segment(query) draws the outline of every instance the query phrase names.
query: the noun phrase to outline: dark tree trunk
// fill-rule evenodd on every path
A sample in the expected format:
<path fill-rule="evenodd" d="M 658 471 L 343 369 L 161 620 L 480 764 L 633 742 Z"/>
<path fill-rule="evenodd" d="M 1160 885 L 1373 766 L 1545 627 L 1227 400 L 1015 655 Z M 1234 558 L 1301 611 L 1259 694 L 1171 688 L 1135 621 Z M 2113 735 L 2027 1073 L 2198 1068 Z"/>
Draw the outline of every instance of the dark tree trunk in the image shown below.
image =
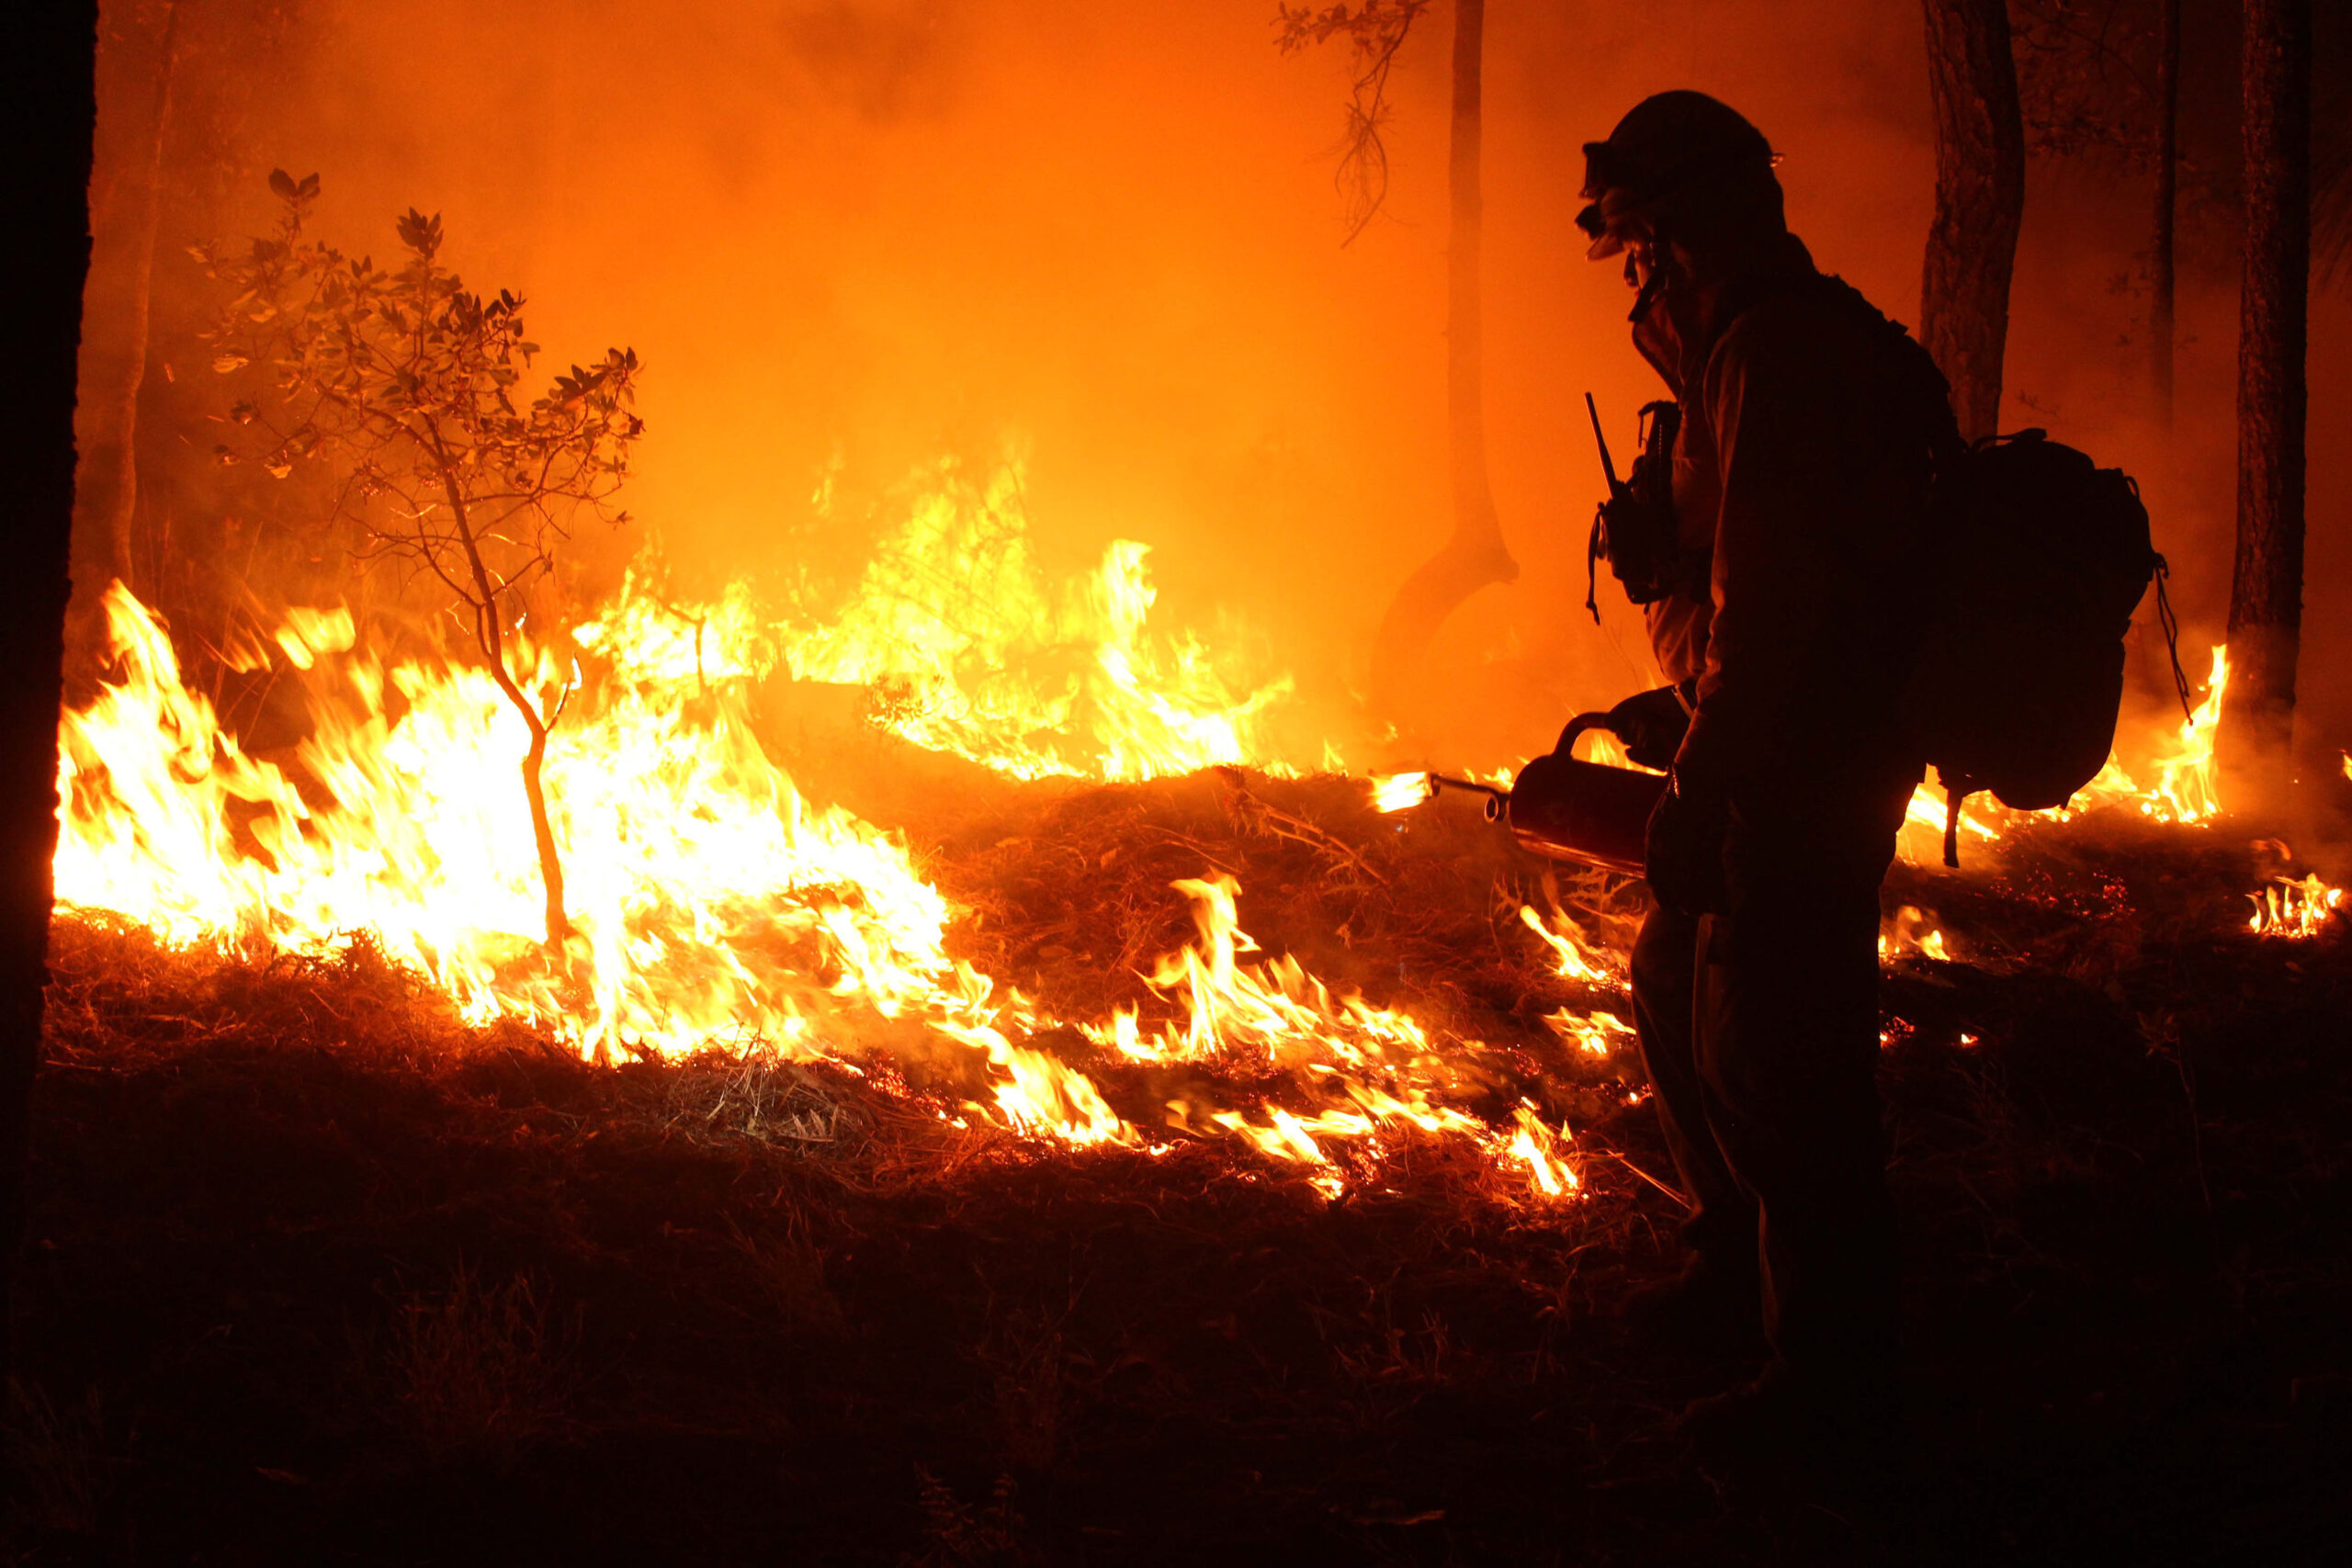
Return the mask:
<path fill-rule="evenodd" d="M 2150 367 L 2152 398 L 2160 428 L 2169 431 L 2173 421 L 2176 326 L 2176 230 L 2180 45 L 2180 0 L 2160 0 L 2159 49 L 2156 83 L 2154 210 L 2151 252 Z"/>
<path fill-rule="evenodd" d="M 56 830 L 57 738 L 74 473 L 74 415 L 80 311 L 89 257 L 87 192 L 95 122 L 96 0 L 39 0 L 9 8 L 0 28 L 0 113 L 8 148 L 13 299 L 0 321 L 0 363 L 7 367 L 0 421 L 0 1376 L 6 1373 L 7 1301 L 21 1238 L 28 1105 L 39 1055 Z"/>
<path fill-rule="evenodd" d="M 131 531 L 137 499 L 136 415 L 147 362 L 149 302 L 160 204 L 162 152 L 168 122 L 178 26 L 177 4 L 165 0 L 160 24 L 151 34 L 130 23 L 105 40 L 98 66 L 108 82 L 110 110 L 91 194 L 94 240 L 86 294 L 93 306 L 83 336 L 76 427 L 79 450 L 73 563 L 77 590 L 73 607 L 74 681 L 77 687 L 94 675 L 103 646 L 103 592 L 111 580 L 131 582 Z"/>
<path fill-rule="evenodd" d="M 2304 531 L 2307 316 L 2311 242 L 2312 14 L 2310 0 L 2245 0 L 2243 67 L 2245 209 L 2239 360 L 2237 536 L 2228 632 L 2232 673 L 2221 738 L 2234 766 L 2263 797 L 2284 779 L 2290 747 L 2300 630 Z"/>
<path fill-rule="evenodd" d="M 1938 164 L 1935 208 L 1927 250 L 1920 315 L 1920 338 L 1952 385 L 1954 406 L 1962 433 L 1972 440 L 1996 430 L 2010 288 L 2024 197 L 2024 147 L 2022 123 L 2005 0 L 1924 0 Z"/>
<path fill-rule="evenodd" d="M 1445 618 L 1478 588 L 1515 579 L 1518 568 L 1504 544 L 1490 489 L 1483 426 L 1482 324 L 1480 272 L 1483 0 L 1456 0 L 1454 11 L 1450 173 L 1450 238 L 1448 280 L 1448 399 L 1453 533 L 1447 544 L 1411 575 L 1392 601 L 1375 635 L 1369 692 L 1375 716 L 1394 717 L 1402 710 L 1410 677 Z"/>

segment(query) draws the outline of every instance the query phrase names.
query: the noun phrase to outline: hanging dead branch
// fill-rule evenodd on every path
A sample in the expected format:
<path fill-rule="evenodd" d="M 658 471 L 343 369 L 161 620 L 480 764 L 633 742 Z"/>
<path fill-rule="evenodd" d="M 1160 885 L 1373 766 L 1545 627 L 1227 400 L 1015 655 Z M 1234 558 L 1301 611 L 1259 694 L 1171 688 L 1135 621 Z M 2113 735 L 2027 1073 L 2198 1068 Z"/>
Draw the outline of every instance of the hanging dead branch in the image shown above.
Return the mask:
<path fill-rule="evenodd" d="M 1334 5 L 1326 7 L 1277 6 L 1277 48 L 1286 56 L 1341 37 L 1348 41 L 1352 72 L 1351 96 L 1346 107 L 1346 123 L 1336 151 L 1335 185 L 1341 197 L 1347 244 L 1359 235 L 1381 208 L 1387 191 L 1388 169 L 1383 133 L 1390 116 L 1385 91 L 1394 61 L 1418 18 L 1427 10 L 1431 0 L 1367 0 L 1360 6 Z"/>

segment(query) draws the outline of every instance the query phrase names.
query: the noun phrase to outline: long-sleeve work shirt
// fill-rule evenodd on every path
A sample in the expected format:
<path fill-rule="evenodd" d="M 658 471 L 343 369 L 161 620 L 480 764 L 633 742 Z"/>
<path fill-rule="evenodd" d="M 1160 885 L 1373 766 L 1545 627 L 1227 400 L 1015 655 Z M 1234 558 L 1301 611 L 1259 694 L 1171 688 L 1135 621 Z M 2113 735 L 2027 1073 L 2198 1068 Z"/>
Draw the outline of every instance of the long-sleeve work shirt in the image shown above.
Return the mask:
<path fill-rule="evenodd" d="M 1680 307 L 1636 340 L 1683 403 L 1672 489 L 1684 548 L 1713 550 L 1709 596 L 1678 595 L 1650 606 L 1652 646 L 1668 680 L 1698 679 L 1699 707 L 1677 765 L 1696 784 L 1723 786 L 1900 744 L 1895 714 L 1920 591 L 1917 563 L 1926 512 L 1928 451 L 1917 410 L 1918 382 L 1898 357 L 1919 350 L 1895 342 L 1852 296 L 1822 279 L 1792 236 L 1768 252 L 1750 271 Z"/>

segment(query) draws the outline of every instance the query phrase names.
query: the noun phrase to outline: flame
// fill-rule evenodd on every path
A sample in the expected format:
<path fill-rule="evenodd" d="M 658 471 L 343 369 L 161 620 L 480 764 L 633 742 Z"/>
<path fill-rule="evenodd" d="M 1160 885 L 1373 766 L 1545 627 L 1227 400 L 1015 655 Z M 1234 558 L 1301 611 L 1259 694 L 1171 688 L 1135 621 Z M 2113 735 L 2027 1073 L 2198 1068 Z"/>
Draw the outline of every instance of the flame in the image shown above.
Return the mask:
<path fill-rule="evenodd" d="M 1095 571 L 1070 582 L 1050 584 L 1028 543 L 1024 463 L 1015 457 L 976 484 L 946 463 L 898 531 L 881 542 L 847 604 L 780 629 L 783 656 L 797 680 L 860 684 L 873 692 L 876 722 L 916 745 L 961 756 L 1012 777 L 1146 778 L 1191 773 L 1206 766 L 1279 760 L 1265 719 L 1294 690 L 1287 674 L 1258 682 L 1229 651 L 1216 651 L 1193 633 L 1158 634 L 1148 624 L 1157 596 L 1146 564 L 1149 547 L 1127 539 L 1111 542 Z"/>
<path fill-rule="evenodd" d="M 1924 829 L 1937 848 L 1927 858 L 1939 854 L 1947 822 L 1948 804 L 1939 786 L 1923 781 L 1917 788 L 1906 807 L 1904 840 L 1900 840 L 1904 859 L 1917 861 L 1923 857 L 1913 853 L 1914 845 L 1905 840 L 1913 829 Z M 1973 795 L 1963 806 L 1958 823 L 1962 842 L 1988 842 L 2001 838 L 2001 829 L 1989 819 L 2001 809 L 1985 795 Z"/>
<path fill-rule="evenodd" d="M 2212 819 L 2221 810 L 2215 744 L 2230 675 L 2226 645 L 2214 647 L 2205 696 L 2188 721 L 2154 760 L 2158 778 L 2154 786 L 2139 793 L 2136 804 L 2140 812 L 2160 822 L 2198 823 Z M 2095 797 L 2106 771 L 2085 791 Z"/>
<path fill-rule="evenodd" d="M 908 1021 L 990 1056 L 1011 1089 L 1027 1080 L 997 1024 L 1023 1009 L 944 953 L 949 906 L 914 872 L 902 845 L 838 809 L 811 809 L 752 740 L 735 690 L 720 688 L 707 723 L 689 724 L 677 679 L 678 649 L 656 638 L 641 664 L 609 626 L 583 641 L 613 658 L 597 703 L 554 729 L 546 777 L 577 936 L 559 953 L 542 944 L 537 862 L 515 768 L 526 737 L 481 670 L 413 662 L 388 669 L 353 646 L 347 616 L 288 622 L 306 653 L 317 728 L 287 765 L 247 755 L 202 695 L 186 689 L 165 629 L 118 584 L 107 595 L 109 635 L 121 676 L 62 721 L 57 895 L 63 905 L 119 912 L 177 945 L 214 940 L 288 951 L 318 951 L 366 929 L 391 957 L 427 976 L 471 1023 L 510 1017 L 594 1051 L 671 1055 L 750 1038 L 818 1055 L 850 1046 L 879 1021 Z M 1100 1111 L 1070 1094 L 1023 1112 L 1084 1141 L 1102 1136 Z M 532 682 L 545 692 L 563 685 L 541 657 Z M 406 700 L 397 720 L 387 713 L 388 692 Z"/>
<path fill-rule="evenodd" d="M 1546 1198 L 1561 1199 L 1578 1191 L 1582 1182 L 1577 1171 L 1564 1157 L 1559 1147 L 1571 1136 L 1564 1126 L 1556 1136 L 1543 1122 L 1531 1105 L 1523 1102 L 1515 1111 L 1516 1130 L 1507 1149 L 1508 1156 L 1525 1168 L 1535 1190 Z"/>
<path fill-rule="evenodd" d="M 1519 911 L 1521 920 L 1553 950 L 1557 976 L 1579 983 L 1615 984 L 1621 979 L 1622 961 L 1614 954 L 1591 943 L 1566 912 L 1555 908 L 1548 921 L 1530 906 L 1521 905 Z"/>
<path fill-rule="evenodd" d="M 1554 1135 L 1522 1106 L 1507 1134 L 1440 1100 L 1460 1077 L 1448 1057 L 1482 1047 L 1476 1041 L 1440 1041 L 1408 1013 L 1375 1007 L 1356 995 L 1337 996 L 1287 954 L 1254 965 L 1241 960 L 1262 950 L 1238 925 L 1237 881 L 1218 873 L 1173 884 L 1193 904 L 1197 938 L 1157 963 L 1148 981 L 1184 1015 L 1147 1036 L 1133 1010 L 1120 1010 L 1108 1026 L 1085 1026 L 1086 1034 L 1133 1060 L 1215 1062 L 1261 1072 L 1280 1069 L 1312 1108 L 1302 1111 L 1273 1104 L 1260 1114 L 1173 1100 L 1168 1106 L 1171 1124 L 1195 1131 L 1211 1128 L 1242 1140 L 1270 1157 L 1314 1168 L 1309 1179 L 1329 1193 L 1340 1190 L 1339 1145 L 1376 1147 L 1385 1133 L 1406 1130 L 1468 1139 L 1498 1161 L 1521 1167 L 1537 1195 L 1567 1197 L 1580 1185 Z M 1631 1032 L 1614 1020 L 1595 1014 L 1594 1033 Z"/>
<path fill-rule="evenodd" d="M 599 1056 L 755 1049 L 848 1062 L 905 1049 L 957 1054 L 986 1079 L 988 1103 L 964 1107 L 1018 1133 L 1072 1144 L 1149 1146 L 1085 1075 L 1022 1042 L 1058 1023 L 945 951 L 953 909 L 916 871 L 902 842 L 836 808 L 811 807 L 753 739 L 743 710 L 749 681 L 789 656 L 740 592 L 686 612 L 632 590 L 571 636 L 590 668 L 563 668 L 516 630 L 533 689 L 548 706 L 578 696 L 548 743 L 546 780 L 576 934 L 557 951 L 544 943 L 539 872 L 516 766 L 527 738 L 483 671 L 429 660 L 384 664 L 367 650 L 347 611 L 294 614 L 274 637 L 280 678 L 303 682 L 317 728 L 288 758 L 249 755 L 203 695 L 186 687 L 166 628 L 118 583 L 106 597 L 116 677 L 62 723 L 58 897 L 68 908 L 116 911 L 176 945 L 210 942 L 258 951 L 324 952 L 365 930 L 390 957 L 425 976 L 472 1023 L 514 1019 Z M 1129 1061 L 1210 1060 L 1286 1076 L 1296 1106 L 1170 1108 L 1175 1123 L 1302 1165 L 1327 1193 L 1343 1189 L 1342 1146 L 1374 1147 L 1392 1131 L 1465 1139 L 1545 1200 L 1577 1190 L 1560 1139 L 1524 1111 L 1502 1130 L 1444 1100 L 1462 1084 L 1452 1060 L 1479 1043 L 1439 1038 L 1411 1015 L 1333 992 L 1289 955 L 1252 964 L 1261 948 L 1238 925 L 1237 883 L 1220 873 L 1174 885 L 1194 905 L 1196 941 L 1159 960 L 1148 979 L 1182 1017 L 1148 1034 L 1133 1011 L 1080 1029 Z M 1107 770 L 1136 761 L 1120 741 L 1097 755 Z M 1597 1038 L 1624 1027 L 1595 1016 Z"/>
<path fill-rule="evenodd" d="M 1615 1015 L 1604 1012 L 1577 1013 L 1570 1010 L 1563 1009 L 1544 1018 L 1544 1021 L 1565 1039 L 1588 1055 L 1603 1057 L 1612 1055 L 1616 1042 L 1634 1037 L 1634 1030 Z"/>
<path fill-rule="evenodd" d="M 1424 804 L 1434 796 L 1435 792 L 1430 773 L 1402 773 L 1377 777 L 1370 782 L 1374 808 L 1384 814 L 1396 812 Z"/>
<path fill-rule="evenodd" d="M 1635 768 L 1620 738 L 1611 731 L 1597 729 L 1585 732 L 1590 742 L 1587 760 L 1600 764 L 1632 769 Z"/>
<path fill-rule="evenodd" d="M 986 1087 L 957 1116 L 1077 1145 L 1155 1146 L 1085 1075 L 1030 1042 L 1066 1027 L 1136 1066 L 1203 1063 L 1273 1088 L 1241 1105 L 1169 1100 L 1170 1126 L 1245 1144 L 1337 1195 L 1368 1156 L 1408 1134 L 1463 1141 L 1544 1201 L 1580 1191 L 1568 1138 L 1523 1102 L 1501 1128 L 1463 1108 L 1482 1042 L 1442 1034 L 1409 1013 L 1333 990 L 1288 953 L 1269 957 L 1239 923 L 1238 882 L 1218 871 L 1172 885 L 1193 906 L 1195 937 L 1152 966 L 1155 1022 L 1128 1009 L 1100 1021 L 1057 1021 L 946 951 L 954 911 L 893 837 L 834 807 L 812 807 L 753 739 L 746 710 L 751 684 L 772 672 L 865 682 L 887 694 L 878 719 L 913 742 L 959 753 L 1012 776 L 1143 777 L 1252 757 L 1285 682 L 1244 682 L 1195 638 L 1154 634 L 1142 547 L 1117 543 L 1082 584 L 1049 593 L 1014 528 L 980 549 L 975 517 L 1018 520 L 1017 470 L 979 488 L 951 483 L 924 503 L 831 618 L 769 622 L 740 586 L 709 605 L 672 606 L 632 580 L 605 613 L 570 630 L 574 660 L 514 627 L 524 687 L 556 712 L 545 774 L 575 934 L 557 949 L 545 942 L 539 870 L 516 765 L 527 738 L 484 671 L 435 659 L 379 660 L 346 609 L 297 609 L 269 637 L 238 643 L 240 667 L 301 683 L 316 728 L 289 755 L 254 756 L 183 680 L 166 628 L 118 583 L 105 603 L 117 675 L 62 723 L 58 897 L 66 907 L 117 911 L 169 942 L 321 953 L 362 931 L 437 988 L 470 1023 L 514 1020 L 602 1058 L 749 1048 L 850 1063 L 906 1052 L 944 1054 Z M 2162 821 L 2199 822 L 2213 815 L 2211 739 L 2228 670 L 2219 649 L 2205 705 L 2141 792 L 2110 762 L 2103 787 Z M 1518 909 L 1565 981 L 1621 989 L 1623 960 L 1562 912 Z M 2265 888 L 2252 922 L 2264 934 L 2313 934 L 2342 897 L 2312 878 Z M 1559 1009 L 1544 1021 L 1578 1053 L 1607 1058 L 1634 1032 L 1615 1012 Z M 1950 958 L 1945 934 L 1905 907 L 1881 950 Z M 1404 773 L 1371 785 L 1385 809 L 1428 796 L 1429 775 Z M 1969 829 L 1997 837 L 1998 815 Z"/>
<path fill-rule="evenodd" d="M 2249 927 L 2257 935 L 2301 939 L 2317 936 L 2341 908 L 2344 890 L 2328 886 L 2315 873 L 2301 879 L 2279 876 L 2257 892 L 2247 896 L 2255 907 Z"/>
<path fill-rule="evenodd" d="M 1287 1070 L 1299 1078 L 1332 1077 L 1351 1105 L 1314 1118 L 1273 1122 L 1281 1142 L 1300 1149 L 1298 1132 L 1356 1136 L 1371 1131 L 1371 1120 L 1406 1120 L 1430 1131 L 1482 1129 L 1475 1118 L 1430 1104 L 1430 1092 L 1452 1080 L 1426 1029 L 1407 1012 L 1375 1007 L 1353 994 L 1337 996 L 1287 953 L 1258 965 L 1241 960 L 1262 950 L 1238 923 L 1238 882 L 1221 872 L 1171 885 L 1193 903 L 1196 941 L 1159 959 L 1148 978 L 1152 987 L 1181 1009 L 1184 1018 L 1146 1036 L 1133 1012 L 1122 1010 L 1108 1027 L 1086 1026 L 1089 1036 L 1136 1060 L 1215 1062 Z"/>
<path fill-rule="evenodd" d="M 1936 962 L 1952 962 L 1953 955 L 1945 933 L 1932 924 L 1929 917 L 1914 906 L 1901 906 L 1879 936 L 1879 952 L 1882 962 L 1914 953 Z"/>

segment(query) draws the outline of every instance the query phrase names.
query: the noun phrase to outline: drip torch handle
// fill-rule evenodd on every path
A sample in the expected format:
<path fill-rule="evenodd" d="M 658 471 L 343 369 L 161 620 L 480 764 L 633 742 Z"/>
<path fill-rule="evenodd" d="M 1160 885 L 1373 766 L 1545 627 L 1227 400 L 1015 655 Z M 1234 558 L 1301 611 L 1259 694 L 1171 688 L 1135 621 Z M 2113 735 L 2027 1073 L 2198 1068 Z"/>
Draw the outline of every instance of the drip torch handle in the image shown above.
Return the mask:
<path fill-rule="evenodd" d="M 1555 753 L 1565 757 L 1572 755 L 1575 744 L 1584 733 L 1596 729 L 1613 734 L 1617 733 L 1610 712 L 1600 711 L 1577 715 L 1569 721 L 1561 733 L 1555 749 Z"/>

